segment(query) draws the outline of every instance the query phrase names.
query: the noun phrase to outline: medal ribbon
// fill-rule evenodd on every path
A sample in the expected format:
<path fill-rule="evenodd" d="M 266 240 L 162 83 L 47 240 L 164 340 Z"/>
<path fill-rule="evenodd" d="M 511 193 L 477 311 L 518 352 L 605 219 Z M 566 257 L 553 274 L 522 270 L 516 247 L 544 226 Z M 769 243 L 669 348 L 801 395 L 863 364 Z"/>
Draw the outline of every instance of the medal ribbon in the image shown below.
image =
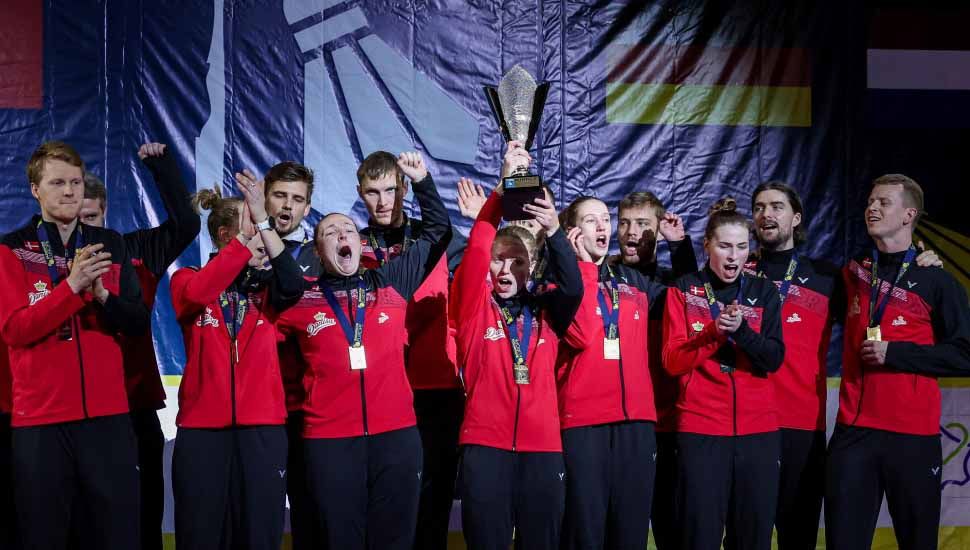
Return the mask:
<path fill-rule="evenodd" d="M 372 248 L 377 259 L 382 266 L 386 263 L 384 248 L 387 248 L 382 237 L 378 236 L 371 227 L 369 231 L 369 240 Z M 412 235 L 411 220 L 409 219 L 405 222 L 404 237 L 402 243 L 401 254 L 406 250 Z"/>
<path fill-rule="evenodd" d="M 514 365 L 526 365 L 526 360 L 531 336 L 532 326 L 532 313 L 528 305 L 523 305 L 522 313 L 523 321 L 523 333 L 521 341 L 518 334 L 518 329 L 516 319 L 511 313 L 508 308 L 504 306 L 500 307 L 503 322 L 504 322 L 512 350 Z"/>
<path fill-rule="evenodd" d="M 349 344 L 353 347 L 357 348 L 361 347 L 365 317 L 366 299 L 366 284 L 363 277 L 358 276 L 358 283 L 356 291 L 357 301 L 356 311 L 353 325 L 352 325 L 339 303 L 333 291 L 329 286 L 322 283 L 320 285 L 322 291 L 336 318 L 340 324 L 347 339 Z"/>
<path fill-rule="evenodd" d="M 618 326 L 620 299 L 614 272 L 613 273 L 612 267 L 608 267 L 609 278 L 606 291 L 610 292 L 612 304 L 607 304 L 604 291 L 598 290 L 597 295 L 604 327 L 604 334 L 607 339 L 616 339 L 618 336 Z"/>
<path fill-rule="evenodd" d="M 779 288 L 779 296 L 781 304 L 783 305 L 789 293 L 790 289 L 798 264 L 798 257 L 797 252 L 793 252 L 786 274 Z M 758 275 L 761 277 L 768 278 L 765 274 L 759 262 L 759 270 Z"/>
<path fill-rule="evenodd" d="M 37 224 L 37 231 L 38 239 L 42 248 L 51 281 L 52 289 L 58 282 L 58 272 L 47 229 L 42 219 Z M 65 245 L 65 261 L 67 265 L 74 259 L 77 249 L 84 247 L 84 241 L 82 231 L 79 224 L 75 231 L 75 241 L 73 247 L 69 243 Z M 66 267 L 65 279 L 69 272 L 70 268 Z"/>
<path fill-rule="evenodd" d="M 901 265 L 894 280 L 885 294 L 887 297 L 878 304 L 881 293 L 882 280 L 878 277 L 878 261 L 879 253 L 877 249 L 874 249 L 872 254 L 873 260 L 871 274 L 871 290 L 869 308 L 869 327 L 878 327 L 885 312 L 885 310 L 891 298 L 893 288 L 896 287 L 916 257 L 917 250 L 912 244 L 906 252 Z"/>

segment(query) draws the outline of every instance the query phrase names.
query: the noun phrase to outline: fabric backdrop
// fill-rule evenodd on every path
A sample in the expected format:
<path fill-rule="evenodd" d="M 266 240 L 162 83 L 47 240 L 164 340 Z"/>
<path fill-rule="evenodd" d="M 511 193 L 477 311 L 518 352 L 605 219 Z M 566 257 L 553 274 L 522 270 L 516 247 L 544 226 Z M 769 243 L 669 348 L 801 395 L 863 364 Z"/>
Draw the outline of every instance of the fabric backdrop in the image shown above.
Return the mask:
<path fill-rule="evenodd" d="M 18 227 L 37 209 L 23 173 L 28 156 L 40 141 L 59 138 L 73 144 L 108 187 L 108 226 L 123 232 L 160 223 L 166 216 L 152 180 L 135 155 L 145 141 L 166 142 L 177 155 L 191 190 L 220 185 L 231 194 L 233 172 L 247 167 L 261 174 L 280 159 L 303 161 L 317 173 L 309 224 L 330 211 L 352 212 L 360 223 L 365 214 L 354 190 L 356 163 L 373 150 L 419 150 L 425 155 L 456 225 L 465 232 L 470 225 L 457 212 L 455 182 L 463 175 L 490 186 L 498 174 L 504 144 L 482 92 L 517 63 L 551 87 L 533 150 L 537 172 L 553 188 L 560 208 L 579 195 L 596 195 L 612 205 L 631 190 L 651 190 L 685 219 L 698 247 L 706 210 L 717 198 L 731 194 L 749 212 L 751 190 L 760 182 L 775 178 L 794 184 L 805 200 L 809 254 L 837 261 L 867 245 L 862 216 L 868 181 L 885 172 L 905 172 L 924 184 L 930 216 L 920 233 L 966 286 L 970 265 L 962 201 L 946 200 L 966 190 L 970 119 L 970 33 L 970 10 L 955 3 L 929 10 L 917 2 L 873 2 L 741 0 L 737 1 L 447 0 L 172 0 L 2 0 L 0 10 L 0 233 Z M 946 457 L 943 514 L 947 548 L 969 546 L 970 482 L 970 393 L 963 380 L 946 381 L 942 436 Z M 160 286 L 153 322 L 157 355 L 170 390 L 166 432 L 174 435 L 175 386 L 184 363 L 181 338 L 173 317 L 166 283 Z M 179 265 L 197 265 L 211 247 L 206 235 L 182 255 Z M 838 386 L 838 343 L 829 361 L 830 389 Z"/>

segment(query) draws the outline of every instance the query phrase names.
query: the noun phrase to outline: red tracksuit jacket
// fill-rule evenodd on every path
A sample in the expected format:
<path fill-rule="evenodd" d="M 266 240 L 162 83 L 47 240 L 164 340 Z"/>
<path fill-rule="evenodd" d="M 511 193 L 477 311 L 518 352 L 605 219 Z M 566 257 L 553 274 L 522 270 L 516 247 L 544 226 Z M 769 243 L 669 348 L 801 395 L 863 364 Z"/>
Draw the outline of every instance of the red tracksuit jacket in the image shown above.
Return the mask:
<path fill-rule="evenodd" d="M 414 426 L 413 396 L 405 369 L 404 352 L 407 341 L 406 320 L 407 304 L 431 270 L 426 266 L 438 264 L 452 234 L 447 213 L 430 176 L 412 186 L 426 220 L 421 236 L 401 255 L 379 268 L 366 270 L 360 276 L 342 277 L 325 274 L 307 288 L 296 305 L 280 317 L 277 327 L 285 337 L 295 337 L 307 365 L 304 381 L 306 396 L 304 403 L 304 438 L 339 438 L 371 435 Z M 351 324 L 357 307 L 356 292 L 361 278 L 367 291 L 362 339 L 367 368 L 360 370 L 351 370 L 348 340 L 322 289 L 328 286 Z"/>
<path fill-rule="evenodd" d="M 783 337 L 785 344 L 785 357 L 782 367 L 770 377 L 775 389 L 779 427 L 804 430 L 825 430 L 826 416 L 826 365 L 833 319 L 841 319 L 841 311 L 844 307 L 844 289 L 840 271 L 835 265 L 822 261 L 799 256 L 786 299 L 782 305 L 781 316 Z M 749 274 L 762 274 L 781 288 L 795 250 L 772 252 L 762 249 L 759 253 L 760 259 L 747 263 L 744 270 Z"/>
<path fill-rule="evenodd" d="M 121 347 L 121 334 L 136 335 L 149 329 L 149 313 L 145 305 L 121 235 L 111 230 L 79 224 L 69 242 L 76 243 L 77 231 L 81 232 L 84 244 L 105 243 L 104 251 L 112 253 L 112 269 L 101 278 L 110 295 L 103 306 L 87 293 L 74 294 L 65 280 L 67 275 L 64 247 L 54 224 L 46 224 L 59 281 L 54 287 L 37 235 L 39 216 L 35 216 L 26 226 L 6 236 L 0 249 L 0 335 L 9 347 L 13 392 L 12 425 L 16 427 L 59 423 L 128 412 Z"/>
<path fill-rule="evenodd" d="M 244 290 L 250 302 L 237 338 L 238 362 L 233 351 L 233 346 L 219 302 L 220 293 L 232 287 L 241 289 L 237 280 L 246 270 L 251 251 L 234 238 L 201 269 L 183 268 L 174 273 L 171 282 L 172 302 L 182 330 L 187 360 L 179 390 L 179 411 L 176 423 L 181 428 L 222 428 L 234 426 L 279 425 L 285 423 L 286 413 L 283 389 L 276 348 L 277 336 L 274 324 L 279 310 L 299 296 L 303 281 L 295 261 L 285 252 L 271 261 L 273 268 L 270 272 L 250 272 L 251 276 L 265 276 L 264 288 Z"/>
<path fill-rule="evenodd" d="M 655 428 L 657 432 L 670 432 L 676 430 L 676 417 L 675 410 L 679 384 L 677 378 L 670 375 L 663 367 L 663 311 L 666 299 L 664 295 L 650 302 L 650 318 L 648 326 L 648 355 L 657 421 Z M 674 285 L 679 277 L 697 271 L 697 262 L 690 237 L 686 236 L 681 241 L 667 241 L 671 264 L 671 269 L 661 268 L 656 262 L 629 266 L 642 275 L 646 280 L 669 287 Z M 621 256 L 612 257 L 614 265 L 621 263 Z"/>
<path fill-rule="evenodd" d="M 740 302 L 744 318 L 741 326 L 733 335 L 734 344 L 725 336 L 717 333 L 704 289 L 704 282 L 710 281 L 722 310 L 737 297 L 739 281 L 725 285 L 706 267 L 702 272 L 681 277 L 675 287 L 668 289 L 664 318 L 664 368 L 672 374 L 679 376 L 680 388 L 676 407 L 677 431 L 718 436 L 745 435 L 777 430 L 778 426 L 773 386 L 767 375 L 781 366 L 785 352 L 779 316 L 780 307 L 777 288 L 768 280 L 757 277 L 744 277 L 744 288 Z"/>
<path fill-rule="evenodd" d="M 406 324 L 408 339 L 405 356 L 408 377 L 413 389 L 456 389 L 461 386 L 457 375 L 455 341 L 449 330 L 448 305 L 449 275 L 447 257 L 443 255 L 429 275 L 410 300 L 406 315 Z M 385 260 L 398 256 L 420 236 L 423 225 L 421 220 L 408 219 L 402 227 L 391 229 L 370 226 L 361 233 L 362 243 L 361 263 L 368 269 L 378 268 L 381 264 L 374 249 L 378 249 Z M 411 235 L 407 246 L 403 246 L 409 225 Z"/>
<path fill-rule="evenodd" d="M 278 333 L 278 351 L 286 401 L 287 412 L 302 410 L 305 397 L 303 380 L 307 367 L 306 362 L 300 351 L 298 343 L 294 337 L 288 338 L 283 334 Z M 312 235 L 308 232 L 303 239 L 295 240 L 284 240 L 287 254 L 295 258 L 305 280 L 310 283 L 316 280 L 321 272 L 321 265 L 320 260 L 315 251 Z"/>
<path fill-rule="evenodd" d="M 882 340 L 889 341 L 885 365 L 875 367 L 865 366 L 858 355 L 869 321 L 872 258 L 868 255 L 859 255 L 850 261 L 844 272 L 848 303 L 845 325 L 842 380 L 837 423 L 917 435 L 937 435 L 940 429 L 941 395 L 936 376 L 966 376 L 970 370 L 970 318 L 966 292 L 950 274 L 939 268 L 911 265 L 893 291 L 880 324 Z M 882 281 L 880 301 L 885 300 L 885 294 L 895 278 L 904 253 L 879 255 L 879 276 Z"/>
<path fill-rule="evenodd" d="M 11 394 L 11 377 L 8 351 L 6 345 L 0 339 L 0 413 L 4 413 L 8 414 L 12 411 Z"/>
<path fill-rule="evenodd" d="M 618 333 L 621 359 L 604 359 L 604 339 L 606 335 L 599 296 L 604 297 L 607 308 L 613 307 L 610 287 L 610 267 L 605 263 L 599 266 L 588 262 L 579 262 L 584 288 L 582 303 L 569 330 L 585 346 L 578 349 L 562 345 L 557 363 L 557 380 L 561 429 L 633 420 L 653 421 L 657 419 L 648 350 L 650 308 L 666 289 L 662 284 L 652 282 L 633 269 L 621 264 L 612 267 L 620 300 L 618 326 Z"/>
<path fill-rule="evenodd" d="M 167 151 L 160 157 L 148 157 L 143 160 L 155 179 L 158 191 L 169 217 L 158 227 L 131 232 L 124 235 L 125 244 L 140 284 L 143 300 L 148 310 L 152 311 L 158 286 L 168 268 L 197 236 L 200 229 L 200 218 L 192 209 L 184 183 L 173 155 Z M 122 343 L 127 391 L 131 410 L 146 410 L 163 408 L 166 397 L 156 359 L 151 331 L 147 330 L 141 334 L 131 337 L 124 337 Z"/>
<path fill-rule="evenodd" d="M 516 384 L 513 375 L 513 356 L 497 299 L 493 294 L 489 274 L 491 248 L 501 216 L 501 204 L 497 193 L 493 193 L 484 205 L 472 230 L 464 256 L 453 281 L 450 308 L 457 330 L 458 355 L 467 394 L 464 419 L 460 436 L 460 445 L 472 444 L 523 452 L 561 452 L 561 440 L 555 377 L 555 362 L 560 339 L 565 338 L 567 343 L 582 347 L 586 342 L 576 341 L 567 332 L 582 299 L 582 280 L 572 248 L 561 229 L 547 240 L 550 279 L 557 282 L 557 287 L 537 295 L 524 294 L 505 302 L 516 318 L 520 337 L 523 333 L 521 309 L 529 306 L 534 312 L 529 349 L 524 351 L 531 378 L 529 385 Z"/>

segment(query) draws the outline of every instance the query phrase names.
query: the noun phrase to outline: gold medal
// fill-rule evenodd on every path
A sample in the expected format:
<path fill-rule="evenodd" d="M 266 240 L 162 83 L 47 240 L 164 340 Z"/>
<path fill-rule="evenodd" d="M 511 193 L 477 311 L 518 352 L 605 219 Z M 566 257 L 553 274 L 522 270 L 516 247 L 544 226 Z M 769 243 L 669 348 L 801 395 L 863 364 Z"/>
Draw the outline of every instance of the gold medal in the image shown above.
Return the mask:
<path fill-rule="evenodd" d="M 530 383 L 529 370 L 527 365 L 523 364 L 515 364 L 513 367 L 514 379 L 516 384 L 523 385 L 527 385 Z"/>
<path fill-rule="evenodd" d="M 874 327 L 867 327 L 866 336 L 866 340 L 877 341 L 882 341 L 881 334 L 881 328 L 878 326 Z"/>

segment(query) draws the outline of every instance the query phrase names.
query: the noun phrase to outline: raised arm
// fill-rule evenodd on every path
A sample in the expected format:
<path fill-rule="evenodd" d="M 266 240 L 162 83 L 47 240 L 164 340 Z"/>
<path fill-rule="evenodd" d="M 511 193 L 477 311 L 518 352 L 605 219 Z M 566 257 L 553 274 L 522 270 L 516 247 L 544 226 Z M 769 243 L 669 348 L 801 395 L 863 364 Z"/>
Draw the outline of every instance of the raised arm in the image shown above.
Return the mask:
<path fill-rule="evenodd" d="M 404 299 L 410 299 L 437 264 L 447 248 L 451 238 L 452 231 L 450 219 L 433 181 L 419 153 L 402 153 L 398 160 L 398 165 L 405 175 L 411 179 L 415 196 L 421 209 L 422 221 L 422 229 L 420 237 L 400 255 L 377 270 L 378 276 L 384 283 L 393 287 Z"/>
<path fill-rule="evenodd" d="M 680 216 L 671 212 L 667 212 L 659 224 L 659 231 L 666 241 L 668 246 L 672 270 L 672 276 L 675 280 L 684 275 L 695 272 L 698 268 L 697 261 L 690 236 L 686 232 L 684 223 Z"/>
<path fill-rule="evenodd" d="M 226 246 L 200 270 L 183 269 L 176 272 L 171 281 L 171 292 L 173 305 L 177 318 L 184 319 L 195 317 L 206 305 L 215 301 L 221 292 L 227 289 L 246 266 L 253 253 L 238 239 L 232 239 L 230 243 Z"/>
<path fill-rule="evenodd" d="M 483 299 L 489 292 L 488 279 L 492 245 L 501 219 L 501 193 L 493 192 L 481 209 L 471 230 L 461 264 L 457 267 L 450 291 L 449 304 L 451 318 L 456 320 L 456 324 L 460 328 L 461 320 L 472 318 L 482 304 L 487 303 Z"/>
<path fill-rule="evenodd" d="M 194 240 L 200 231 L 200 217 L 193 211 L 177 160 L 163 143 L 148 143 L 141 146 L 138 152 L 139 157 L 151 173 L 169 218 L 158 227 L 131 232 L 124 235 L 125 243 L 131 258 L 140 259 L 152 274 L 157 278 L 162 278 L 168 268 Z"/>
<path fill-rule="evenodd" d="M 523 211 L 533 215 L 546 233 L 547 261 L 547 270 L 550 280 L 556 281 L 556 287 L 539 296 L 539 300 L 549 316 L 551 326 L 560 338 L 566 337 L 568 330 L 574 319 L 584 297 L 584 286 L 576 255 L 573 246 L 559 225 L 558 216 L 551 203 L 544 199 L 536 199 L 534 205 L 526 204 Z"/>

